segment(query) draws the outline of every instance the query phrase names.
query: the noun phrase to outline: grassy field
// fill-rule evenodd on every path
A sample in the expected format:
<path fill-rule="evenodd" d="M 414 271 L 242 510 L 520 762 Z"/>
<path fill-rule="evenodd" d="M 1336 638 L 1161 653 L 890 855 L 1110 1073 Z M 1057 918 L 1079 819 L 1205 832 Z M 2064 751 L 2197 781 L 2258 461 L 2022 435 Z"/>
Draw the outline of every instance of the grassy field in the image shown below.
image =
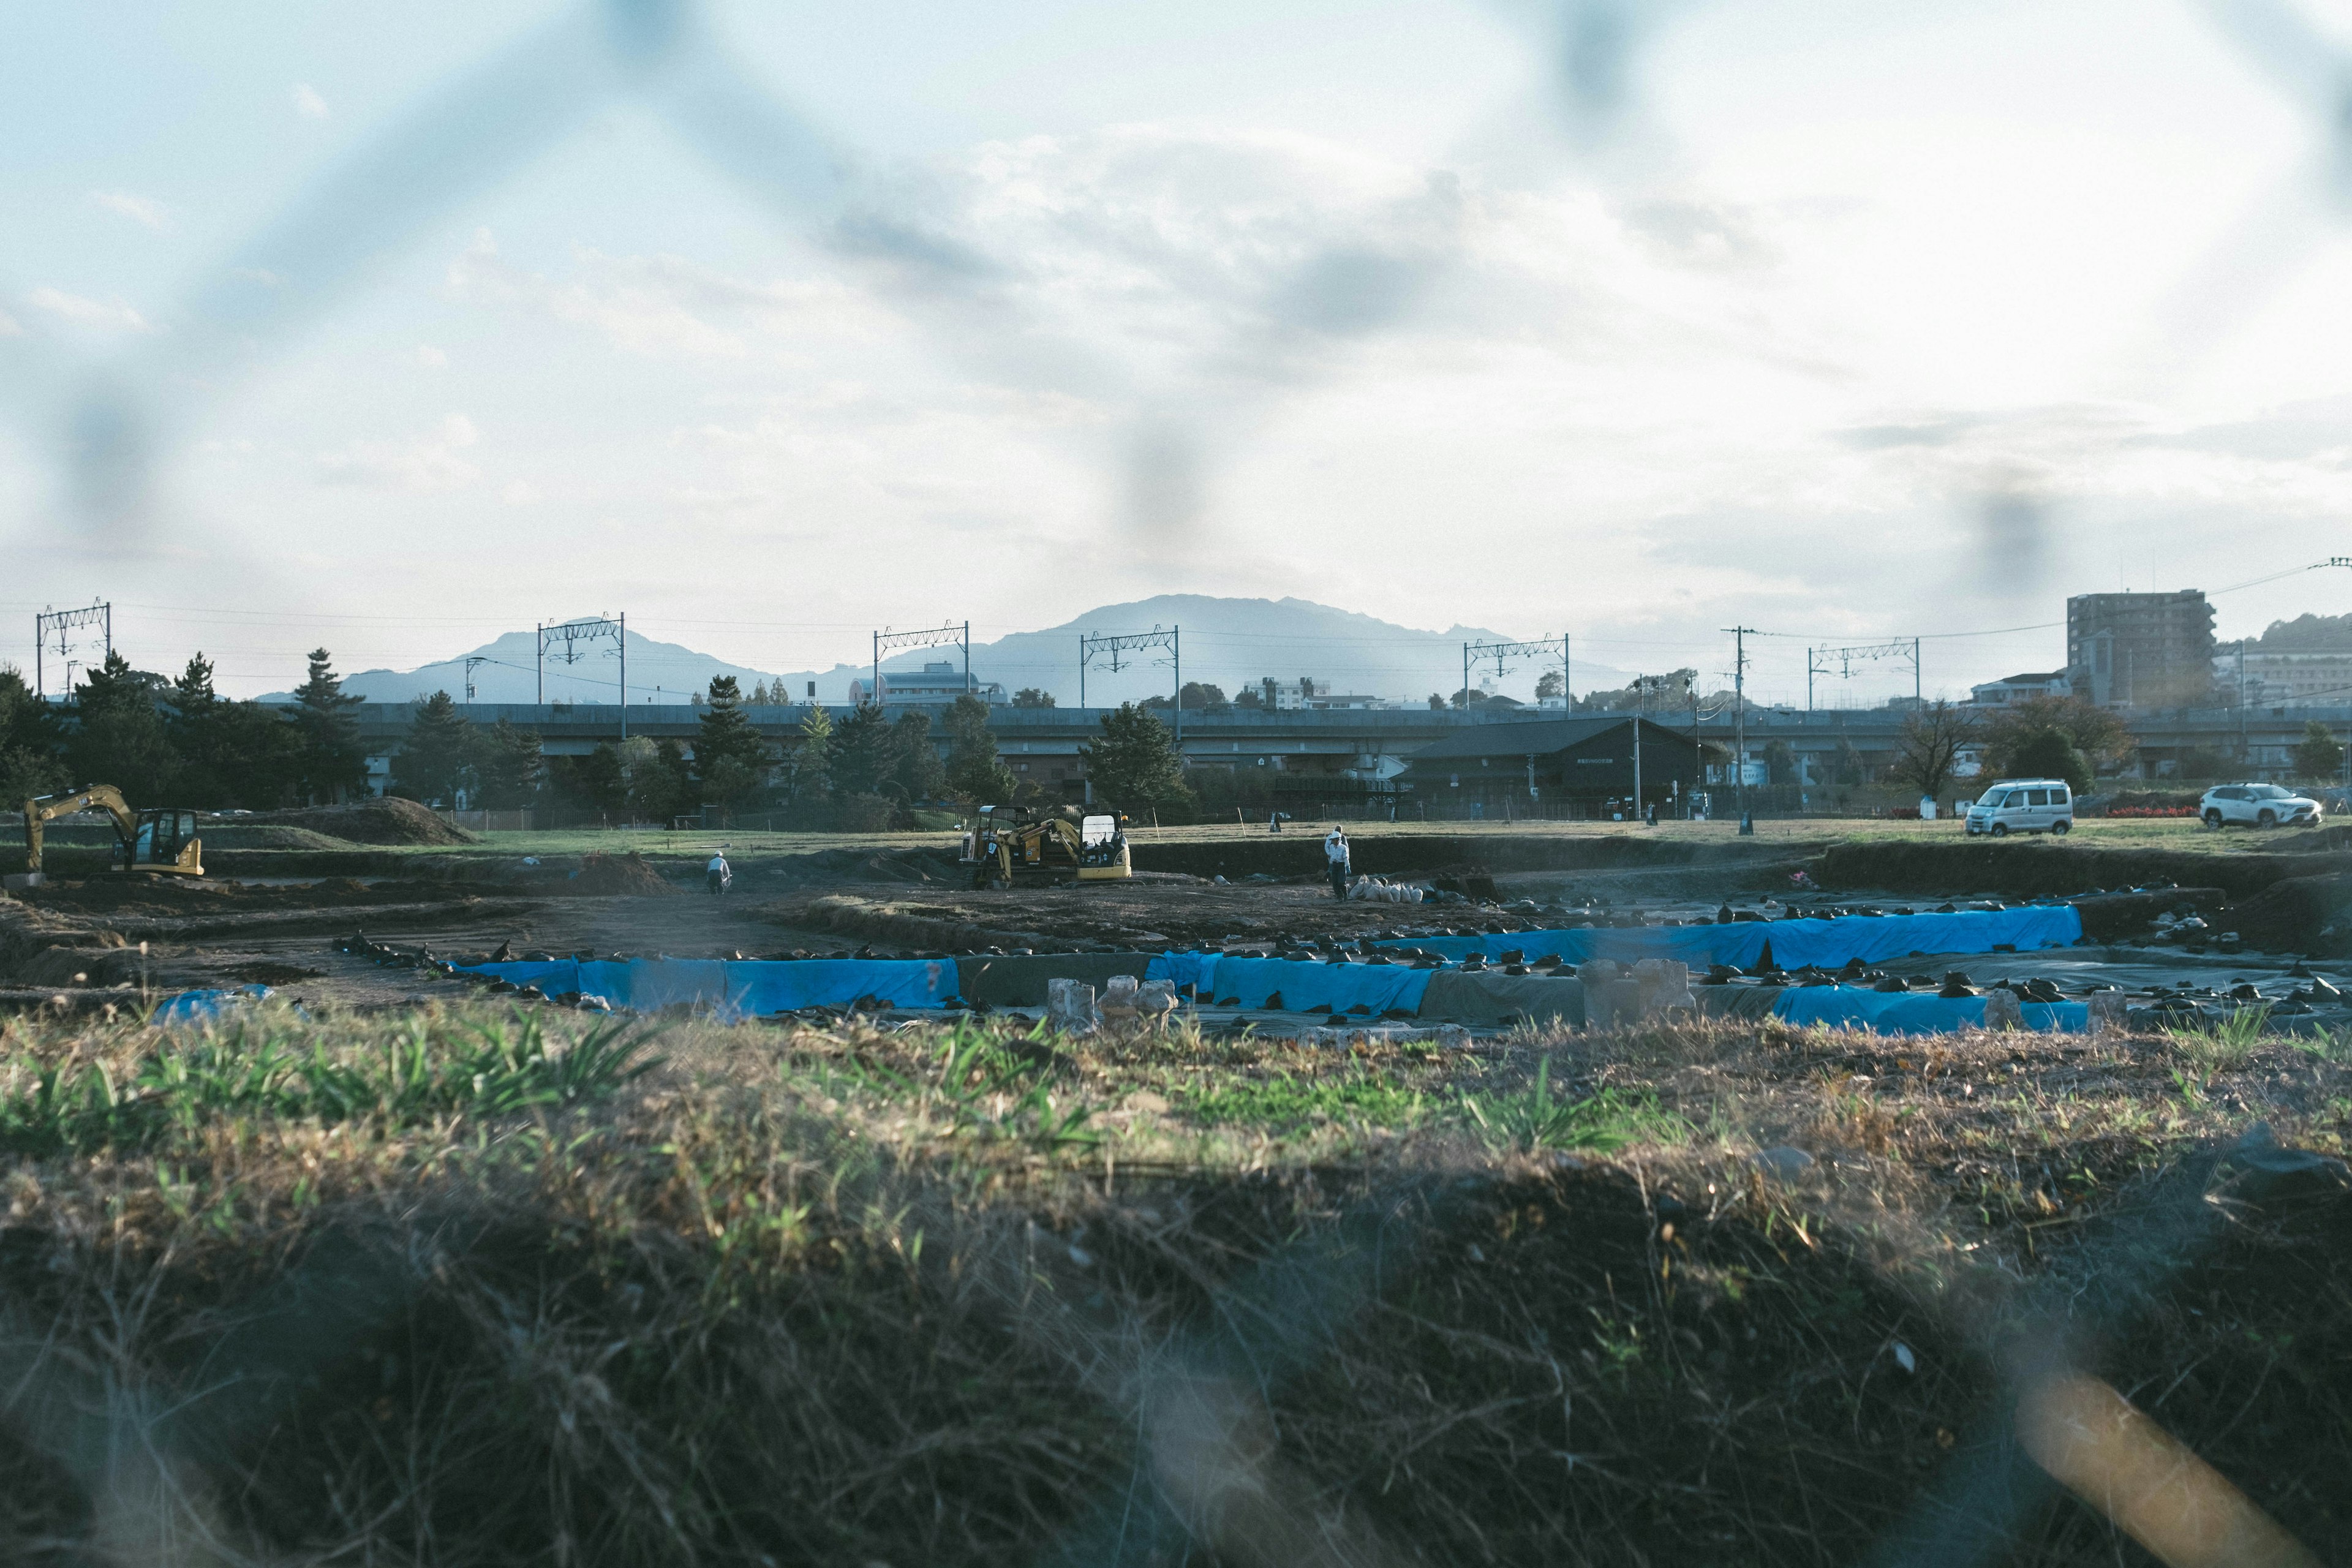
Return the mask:
<path fill-rule="evenodd" d="M 2016 1422 L 2064 1363 L 2108 1380 L 2323 1552 L 2352 1539 L 2342 1472 L 2352 1411 L 2352 1201 L 2216 1160 L 2259 1119 L 2284 1143 L 2340 1153 L 2352 1131 L 2352 1063 L 2343 1044 L 2222 1035 L 2054 1039 L 1988 1035 L 1906 1043 L 1727 1026 L 1518 1037 L 1469 1052 L 1404 1039 L 1340 1052 L 1184 1031 L 1072 1040 L 975 1022 L 894 1029 L 597 1022 L 472 1006 L 351 1017 L 260 1010 L 209 1034 L 160 1033 L 130 1017 L 0 1024 L 0 1146 L 7 1151 L 0 1556 L 11 1562 L 861 1563 L 1186 1562 L 1853 1562 L 1889 1544 L 1990 1529 L 2013 1562 L 2115 1562 L 2120 1539 L 2102 1513 L 2020 1473 Z"/>

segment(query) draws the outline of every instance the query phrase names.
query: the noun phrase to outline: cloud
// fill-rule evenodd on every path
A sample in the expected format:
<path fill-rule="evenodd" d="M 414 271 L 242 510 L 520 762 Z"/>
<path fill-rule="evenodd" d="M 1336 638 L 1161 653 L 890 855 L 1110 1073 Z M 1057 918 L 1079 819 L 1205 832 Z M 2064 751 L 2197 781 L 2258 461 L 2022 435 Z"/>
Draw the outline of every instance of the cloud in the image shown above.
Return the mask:
<path fill-rule="evenodd" d="M 49 286 L 35 289 L 26 297 L 27 303 L 78 325 L 129 331 L 145 331 L 152 329 L 138 310 L 119 300 L 104 301 L 65 292 Z"/>
<path fill-rule="evenodd" d="M 427 368 L 445 368 L 448 363 L 447 354 L 442 350 L 430 344 L 418 344 L 408 356 L 417 366 Z"/>
<path fill-rule="evenodd" d="M 165 231 L 173 226 L 168 210 L 161 201 L 125 191 L 92 191 L 89 198 L 96 205 L 158 232 Z"/>
<path fill-rule="evenodd" d="M 527 482 L 518 480 L 507 484 L 499 492 L 501 500 L 511 506 L 525 506 L 535 505 L 544 499 L 542 493 L 535 487 Z"/>
<path fill-rule="evenodd" d="M 290 89 L 289 98 L 294 110 L 304 118 L 322 121 L 330 116 L 331 110 L 323 97 L 309 83 L 298 83 Z"/>
<path fill-rule="evenodd" d="M 831 281 L 750 282 L 667 255 L 619 258 L 585 247 L 574 252 L 572 276 L 561 280 L 514 267 L 501 259 L 493 235 L 483 229 L 447 268 L 445 283 L 451 297 L 467 302 L 530 310 L 566 322 L 593 328 L 619 348 L 649 357 L 691 359 L 745 359 L 756 352 L 797 353 L 815 340 L 841 341 L 868 334 L 881 321 L 854 289 Z"/>
<path fill-rule="evenodd" d="M 337 451 L 320 454 L 317 460 L 318 480 L 325 485 L 391 491 L 443 492 L 466 488 L 480 479 L 480 469 L 458 455 L 478 443 L 478 430 L 465 415 L 452 413 L 431 434 L 404 441 L 361 441 Z"/>
<path fill-rule="evenodd" d="M 25 328 L 4 310 L 0 310 L 0 337 L 24 336 Z"/>

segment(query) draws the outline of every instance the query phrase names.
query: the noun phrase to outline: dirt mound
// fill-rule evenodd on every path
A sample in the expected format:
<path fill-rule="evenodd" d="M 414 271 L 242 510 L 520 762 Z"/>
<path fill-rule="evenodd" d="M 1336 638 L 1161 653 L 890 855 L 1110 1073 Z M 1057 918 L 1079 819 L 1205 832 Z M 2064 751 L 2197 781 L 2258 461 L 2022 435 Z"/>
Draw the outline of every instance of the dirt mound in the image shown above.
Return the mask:
<path fill-rule="evenodd" d="M 2222 930 L 2235 930 L 2247 945 L 2268 951 L 2334 955 L 2352 951 L 2352 930 L 2346 930 L 2346 914 L 2352 911 L 2352 873 L 2287 879 L 2240 904 L 2214 922 Z"/>
<path fill-rule="evenodd" d="M 306 828 L 345 842 L 357 844 L 446 846 L 478 843 L 478 836 L 456 827 L 417 802 L 387 796 L 350 805 L 297 809 L 262 814 L 231 822 L 230 826 L 279 826 Z"/>
<path fill-rule="evenodd" d="M 567 891 L 603 896 L 676 895 L 682 890 L 665 878 L 635 849 L 619 856 L 593 851 L 583 858 L 580 871 L 564 885 Z"/>
<path fill-rule="evenodd" d="M 2198 888 L 2219 888 L 2235 898 L 2246 898 L 2284 879 L 2352 869 L 2352 855 L 2333 865 L 2310 856 L 2255 851 L 2186 851 L 2100 848 L 2039 840 L 1979 838 L 1933 843 L 1895 840 L 1835 845 L 1827 850 L 1814 874 L 1827 887 L 1944 893 L 1961 891 L 2071 897 L 2095 889 L 2157 888 L 2168 883 Z"/>
<path fill-rule="evenodd" d="M 865 881 L 968 884 L 970 869 L 959 867 L 953 850 L 937 849 L 865 850 L 843 848 L 818 851 L 787 857 L 772 868 L 786 879 L 803 881 Z"/>

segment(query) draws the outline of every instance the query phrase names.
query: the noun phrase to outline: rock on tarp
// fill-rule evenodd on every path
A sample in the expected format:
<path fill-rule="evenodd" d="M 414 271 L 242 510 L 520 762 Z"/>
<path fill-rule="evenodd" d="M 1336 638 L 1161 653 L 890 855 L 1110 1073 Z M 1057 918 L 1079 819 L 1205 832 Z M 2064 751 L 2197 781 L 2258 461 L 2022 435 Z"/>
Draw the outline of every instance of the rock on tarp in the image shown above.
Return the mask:
<path fill-rule="evenodd" d="M 1982 952 L 2011 945 L 2023 952 L 2073 944 L 2084 936 L 2080 916 L 2072 907 L 2061 905 L 1905 916 L 1818 918 L 1673 927 L 1583 928 L 1402 939 L 1381 944 L 1391 948 L 1417 947 L 1454 959 L 1475 952 L 1492 957 L 1514 948 L 1532 957 L 1554 952 L 1571 963 L 1607 959 L 1623 963 L 1651 957 L 1673 959 L 1699 969 L 1717 963 L 1752 969 L 1769 941 L 1775 963 L 1787 970 L 1809 964 L 1833 969 L 1853 959 L 1871 964 L 1920 953 Z"/>
<path fill-rule="evenodd" d="M 1205 964 L 1185 965 L 1181 975 L 1172 963 L 1163 974 L 1156 960 L 1150 978 L 1193 984 L 1202 1001 L 1237 998 L 1239 1006 L 1265 1008 L 1270 996 L 1280 995 L 1280 1011 L 1301 1012 L 1326 1005 L 1338 1015 L 1360 1005 L 1374 1016 L 1391 1010 L 1418 1011 L 1432 972 L 1398 964 L 1370 964 L 1224 956 Z M 1168 960 L 1192 959 L 1202 955 L 1165 954 Z"/>
<path fill-rule="evenodd" d="M 965 956 L 954 960 L 959 992 L 966 1002 L 994 1006 L 1042 1006 L 1047 1003 L 1047 984 L 1052 978 L 1080 980 L 1102 990 L 1113 974 L 1131 974 L 1139 979 L 1159 976 L 1146 972 L 1160 963 L 1159 957 L 1139 952 Z"/>
<path fill-rule="evenodd" d="M 551 996 L 574 993 L 601 997 L 616 1006 L 648 1012 L 674 1005 L 706 1005 L 730 1016 L 761 1016 L 815 1006 L 845 1006 L 868 995 L 897 1008 L 938 1008 L 957 993 L 957 965 L 950 960 L 811 960 L 732 961 L 660 959 L 520 962 L 465 966 L 465 973 L 488 974 L 520 986 L 534 985 Z"/>
<path fill-rule="evenodd" d="M 1793 1024 L 1859 1028 L 1884 1035 L 1912 1035 L 1950 1033 L 1983 1026 L 1986 1010 L 1985 996 L 1945 998 L 1929 993 L 1881 993 L 1861 988 L 1832 985 L 1790 987 L 1779 991 L 1772 1007 L 1773 1015 Z M 2042 1032 L 2081 1032 L 2089 1028 L 2088 1005 L 2080 1001 L 2052 1004 L 2025 1003 L 2021 1009 L 2025 1027 Z"/>

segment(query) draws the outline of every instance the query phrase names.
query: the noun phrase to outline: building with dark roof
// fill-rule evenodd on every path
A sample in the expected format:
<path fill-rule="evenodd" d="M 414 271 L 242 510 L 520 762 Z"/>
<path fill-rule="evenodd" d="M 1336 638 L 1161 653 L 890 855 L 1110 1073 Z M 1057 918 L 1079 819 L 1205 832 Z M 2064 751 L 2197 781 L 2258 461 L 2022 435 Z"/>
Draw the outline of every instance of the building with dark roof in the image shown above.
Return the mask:
<path fill-rule="evenodd" d="M 1705 758 L 1691 734 L 1629 715 L 1527 721 L 1476 726 L 1443 735 L 1412 753 L 1401 781 L 1414 794 L 1437 804 L 1484 802 L 1489 810 L 1498 810 L 1506 797 L 1523 803 L 1594 805 L 1610 799 L 1633 799 L 1635 788 L 1635 746 L 1639 746 L 1641 799 L 1669 808 L 1679 803 L 1703 776 Z"/>

